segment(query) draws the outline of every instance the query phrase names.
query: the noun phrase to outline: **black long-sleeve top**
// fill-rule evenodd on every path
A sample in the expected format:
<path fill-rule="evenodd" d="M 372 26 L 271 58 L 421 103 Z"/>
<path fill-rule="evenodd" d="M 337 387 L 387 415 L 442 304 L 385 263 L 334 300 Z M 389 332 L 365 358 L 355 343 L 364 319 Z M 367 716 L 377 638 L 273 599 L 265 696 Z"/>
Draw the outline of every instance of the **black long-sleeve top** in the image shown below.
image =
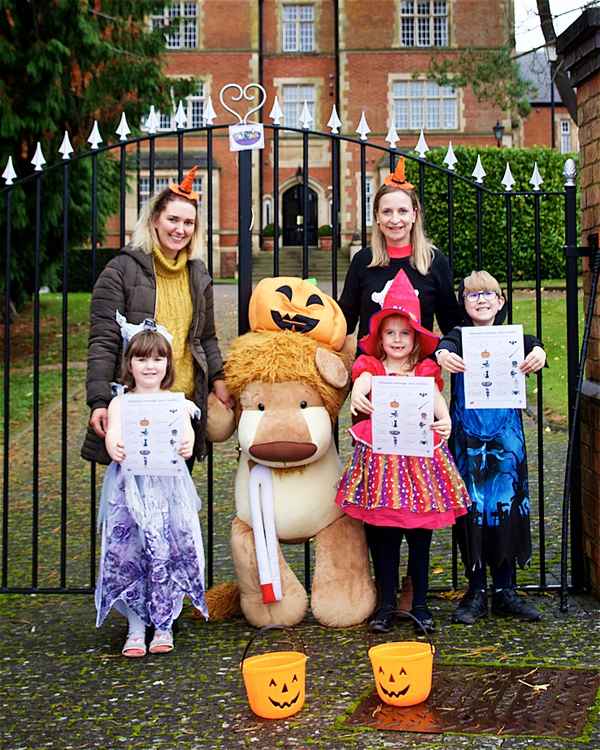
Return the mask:
<path fill-rule="evenodd" d="M 368 267 L 372 257 L 371 248 L 363 248 L 354 257 L 348 270 L 342 292 L 338 302 L 346 319 L 348 334 L 353 333 L 358 323 L 358 339 L 368 333 L 368 325 L 371 315 L 380 310 L 379 305 L 371 299 L 371 295 L 382 290 L 387 282 L 394 278 L 400 269 L 404 270 L 414 288 L 418 291 L 421 310 L 421 324 L 431 331 L 433 325 L 434 316 L 442 333 L 446 333 L 462 321 L 462 314 L 454 293 L 452 272 L 447 259 L 439 250 L 434 249 L 434 256 L 429 272 L 424 276 L 411 266 L 409 257 L 401 258 L 391 258 L 388 266 Z"/>

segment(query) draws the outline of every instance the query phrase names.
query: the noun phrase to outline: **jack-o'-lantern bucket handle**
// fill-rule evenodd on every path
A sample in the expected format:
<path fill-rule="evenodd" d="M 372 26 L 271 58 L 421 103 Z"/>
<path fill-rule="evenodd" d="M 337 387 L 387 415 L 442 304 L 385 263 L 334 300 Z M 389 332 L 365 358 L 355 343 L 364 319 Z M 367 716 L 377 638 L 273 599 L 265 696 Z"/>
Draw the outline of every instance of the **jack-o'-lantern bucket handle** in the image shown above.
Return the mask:
<path fill-rule="evenodd" d="M 396 610 L 398 613 L 406 616 L 414 621 L 421 629 L 426 638 L 429 643 L 431 650 L 432 654 L 435 654 L 436 650 L 430 635 L 426 629 L 420 621 L 409 611 L 401 609 Z"/>
<path fill-rule="evenodd" d="M 269 630 L 283 630 L 289 642 L 296 648 L 300 645 L 302 653 L 306 654 L 306 650 L 305 645 L 300 636 L 287 626 L 276 624 L 271 624 L 258 629 L 256 631 L 250 638 L 245 647 L 240 664 L 240 668 L 242 671 L 244 661 L 247 657 L 250 649 L 255 640 Z"/>

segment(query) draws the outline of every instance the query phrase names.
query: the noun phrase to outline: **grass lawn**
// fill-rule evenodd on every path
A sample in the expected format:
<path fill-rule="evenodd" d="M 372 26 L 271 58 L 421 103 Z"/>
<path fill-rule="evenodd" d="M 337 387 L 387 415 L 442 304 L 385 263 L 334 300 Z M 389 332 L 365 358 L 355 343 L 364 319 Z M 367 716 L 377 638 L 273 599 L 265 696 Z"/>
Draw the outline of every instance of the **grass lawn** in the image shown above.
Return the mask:
<path fill-rule="evenodd" d="M 549 368 L 545 369 L 542 376 L 544 407 L 548 419 L 557 424 L 566 424 L 567 404 L 566 379 L 566 333 L 564 293 L 558 291 L 544 292 L 542 307 L 542 335 L 548 356 Z M 19 430 L 31 420 L 33 405 L 33 304 L 22 310 L 18 318 L 11 327 L 11 347 L 10 404 L 11 430 Z M 62 320 L 62 296 L 56 292 L 40 296 L 40 407 L 43 409 L 53 404 L 60 405 L 62 346 L 63 341 Z M 81 388 L 85 380 L 90 293 L 71 293 L 68 299 L 68 334 L 69 390 Z M 513 304 L 513 319 L 515 323 L 522 323 L 526 332 L 535 334 L 535 298 L 533 292 L 515 289 Z M 528 383 L 530 409 L 534 410 L 538 379 L 531 377 Z M 3 418 L 3 399 L 0 399 L 0 418 Z M 581 310 L 580 335 L 583 329 L 583 310 Z M 0 337 L 4 329 L 0 326 Z"/>
<path fill-rule="evenodd" d="M 555 424 L 567 425 L 567 374 L 566 351 L 567 338 L 565 298 L 562 292 L 545 292 L 542 302 L 542 338 L 547 354 L 548 368 L 544 368 L 542 375 L 544 412 L 549 421 Z M 536 322 L 535 297 L 533 292 L 515 292 L 513 303 L 513 322 L 522 324 L 526 333 L 536 334 Z M 530 410 L 536 410 L 535 400 L 537 391 L 537 377 L 530 377 L 528 379 L 528 401 Z M 579 331 L 580 341 L 583 333 L 583 296 L 580 294 L 580 312 Z"/>

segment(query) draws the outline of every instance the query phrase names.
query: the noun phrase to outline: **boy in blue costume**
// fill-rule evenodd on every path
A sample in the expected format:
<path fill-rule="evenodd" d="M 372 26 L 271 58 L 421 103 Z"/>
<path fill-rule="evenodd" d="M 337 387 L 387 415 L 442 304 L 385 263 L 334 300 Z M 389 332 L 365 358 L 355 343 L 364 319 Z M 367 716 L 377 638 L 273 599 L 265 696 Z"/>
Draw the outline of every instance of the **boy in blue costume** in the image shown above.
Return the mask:
<path fill-rule="evenodd" d="M 493 584 L 492 613 L 502 616 L 514 616 L 525 621 L 536 621 L 542 618 L 537 608 L 515 593 L 513 572 L 516 562 L 522 567 L 529 563 L 531 556 L 530 507 L 525 440 L 520 410 L 515 408 L 465 409 L 461 327 L 456 327 L 441 339 L 435 353 L 439 365 L 452 374 L 451 417 L 453 426 L 449 445 L 473 503 L 469 513 L 457 522 L 458 541 L 470 586 L 453 614 L 453 622 L 471 624 L 488 614 L 486 566 L 489 565 Z M 497 280 L 486 271 L 474 271 L 464 281 L 458 294 L 466 312 L 465 325 L 488 326 L 502 324 L 505 318 L 505 300 Z M 518 367 L 525 374 L 536 372 L 545 365 L 546 355 L 539 340 L 532 335 L 524 335 L 525 360 Z"/>

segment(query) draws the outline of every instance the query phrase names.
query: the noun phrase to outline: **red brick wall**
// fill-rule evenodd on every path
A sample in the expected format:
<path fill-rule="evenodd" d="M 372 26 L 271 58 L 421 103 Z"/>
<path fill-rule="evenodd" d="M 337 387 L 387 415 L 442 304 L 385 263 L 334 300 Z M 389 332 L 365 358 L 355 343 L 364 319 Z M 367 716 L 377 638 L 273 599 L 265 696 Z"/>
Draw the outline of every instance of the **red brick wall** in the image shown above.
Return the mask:
<path fill-rule="evenodd" d="M 600 598 L 600 297 L 596 302 L 587 363 L 585 393 L 582 404 L 581 453 L 583 496 L 583 519 L 584 549 L 590 574 L 592 590 Z M 600 234 L 600 71 L 578 87 L 577 97 L 581 167 L 580 183 L 582 192 L 582 242 L 586 245 L 588 236 L 593 233 Z M 589 269 L 584 275 L 584 287 L 587 305 L 590 278 Z"/>

